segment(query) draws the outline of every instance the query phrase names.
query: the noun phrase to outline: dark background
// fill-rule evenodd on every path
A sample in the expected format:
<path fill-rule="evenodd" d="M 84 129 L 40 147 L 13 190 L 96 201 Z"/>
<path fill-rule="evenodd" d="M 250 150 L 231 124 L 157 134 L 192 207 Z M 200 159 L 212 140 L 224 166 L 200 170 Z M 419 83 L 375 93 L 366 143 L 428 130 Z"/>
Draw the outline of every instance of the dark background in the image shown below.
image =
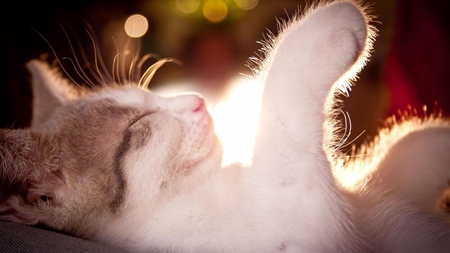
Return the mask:
<path fill-rule="evenodd" d="M 220 23 L 211 23 L 199 15 L 184 15 L 175 9 L 174 1 L 152 0 L 109 1 L 103 0 L 54 1 L 36 1 L 30 2 L 12 1 L 2 7 L 1 38 L 0 127 L 5 128 L 20 128 L 29 126 L 31 115 L 31 93 L 28 73 L 24 66 L 27 61 L 47 53 L 50 60 L 54 58 L 50 47 L 43 38 L 47 40 L 60 58 L 71 55 L 70 47 L 63 28 L 71 37 L 70 41 L 75 44 L 75 51 L 79 50 L 78 43 L 88 52 L 92 44 L 84 28 L 91 25 L 108 66 L 115 55 L 117 45 L 122 48 L 126 41 L 123 31 L 123 23 L 129 15 L 140 13 L 149 19 L 149 31 L 140 41 L 141 53 L 155 53 L 163 57 L 173 57 L 179 59 L 184 65 L 169 64 L 162 67 L 152 80 L 150 88 L 186 80 L 195 81 L 197 87 L 207 88 L 208 92 L 220 94 L 230 79 L 238 73 L 251 74 L 245 64 L 249 56 L 254 56 L 260 45 L 255 42 L 261 40 L 268 29 L 276 33 L 276 17 L 284 18 L 306 4 L 303 0 L 261 0 L 253 10 L 239 11 L 230 7 L 228 17 Z M 350 113 L 353 124 L 353 137 L 363 133 L 356 142 L 362 141 L 373 134 L 387 116 L 407 108 L 408 104 L 420 109 L 422 104 L 427 104 L 428 108 L 443 109 L 444 113 L 450 114 L 450 85 L 449 22 L 444 1 L 404 0 L 364 1 L 371 5 L 378 22 L 374 23 L 379 31 L 371 61 L 363 71 L 349 98 L 344 98 L 344 109 Z"/>

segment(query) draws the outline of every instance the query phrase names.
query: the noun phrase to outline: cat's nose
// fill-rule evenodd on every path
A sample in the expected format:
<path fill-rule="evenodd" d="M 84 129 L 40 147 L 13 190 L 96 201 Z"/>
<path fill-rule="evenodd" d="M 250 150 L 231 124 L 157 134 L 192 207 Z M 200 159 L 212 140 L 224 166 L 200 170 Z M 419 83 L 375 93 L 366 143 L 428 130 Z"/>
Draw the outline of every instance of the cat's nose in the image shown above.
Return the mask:
<path fill-rule="evenodd" d="M 194 94 L 186 94 L 182 95 L 170 98 L 170 106 L 172 110 L 178 112 L 178 113 L 191 112 L 197 112 L 206 111 L 206 105 L 205 101 L 200 95 Z"/>

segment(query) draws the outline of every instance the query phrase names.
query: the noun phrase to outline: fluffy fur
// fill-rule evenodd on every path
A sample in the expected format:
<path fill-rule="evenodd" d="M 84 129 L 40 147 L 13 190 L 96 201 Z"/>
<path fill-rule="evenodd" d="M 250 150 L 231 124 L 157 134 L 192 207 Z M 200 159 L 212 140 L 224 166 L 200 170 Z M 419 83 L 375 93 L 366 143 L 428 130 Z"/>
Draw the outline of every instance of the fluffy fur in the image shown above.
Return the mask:
<path fill-rule="evenodd" d="M 109 86 L 94 91 L 80 92 L 45 62 L 34 60 L 27 65 L 33 77 L 34 101 L 34 116 L 30 129 L 0 131 L 1 182 L 0 203 L 0 218 L 31 225 L 40 223 L 52 228 L 84 238 L 118 246 L 133 252 L 447 252 L 450 247 L 450 228 L 437 206 L 450 177 L 450 159 L 446 152 L 450 147 L 450 122 L 439 115 L 421 119 L 412 117 L 381 131 L 376 140 L 349 157 L 336 150 L 338 124 L 333 119 L 336 93 L 346 89 L 367 60 L 374 35 L 367 12 L 357 1 L 334 1 L 317 4 L 304 13 L 281 25 L 280 35 L 270 37 L 264 48 L 264 59 L 256 60 L 255 77 L 264 87 L 252 162 L 247 168 L 236 164 L 220 169 L 222 149 L 213 131 L 213 123 L 200 96 L 192 93 L 166 99 L 135 85 Z"/>

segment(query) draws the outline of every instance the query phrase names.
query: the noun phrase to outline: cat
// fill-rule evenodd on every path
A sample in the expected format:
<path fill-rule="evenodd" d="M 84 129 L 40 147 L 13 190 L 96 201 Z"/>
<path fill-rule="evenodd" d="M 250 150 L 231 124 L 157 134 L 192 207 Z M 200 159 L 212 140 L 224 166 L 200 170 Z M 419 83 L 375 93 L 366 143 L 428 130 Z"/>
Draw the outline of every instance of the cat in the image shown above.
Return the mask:
<path fill-rule="evenodd" d="M 234 164 L 221 168 L 222 147 L 214 132 L 212 119 L 208 112 L 205 101 L 199 94 L 189 93 L 171 97 L 162 97 L 134 83 L 109 85 L 98 89 L 82 90 L 63 77 L 61 73 L 43 60 L 31 60 L 27 65 L 32 77 L 34 100 L 32 123 L 30 129 L 1 129 L 0 134 L 1 179 L 0 184 L 0 218 L 28 225 L 40 224 L 75 236 L 116 246 L 132 252 L 447 252 L 450 248 L 450 226 L 437 206 L 450 177 L 450 121 L 443 116 L 433 115 L 423 118 L 412 117 L 383 130 L 374 142 L 352 155 L 345 155 L 337 148 L 339 123 L 334 120 L 336 112 L 336 95 L 348 88 L 369 57 L 376 34 L 367 8 L 356 0 L 321 1 L 282 24 L 279 36 L 270 36 L 264 47 L 264 58 L 255 61 L 254 79 L 264 86 L 252 161 L 250 165 Z M 344 183 L 345 178 L 354 178 L 350 186 Z"/>

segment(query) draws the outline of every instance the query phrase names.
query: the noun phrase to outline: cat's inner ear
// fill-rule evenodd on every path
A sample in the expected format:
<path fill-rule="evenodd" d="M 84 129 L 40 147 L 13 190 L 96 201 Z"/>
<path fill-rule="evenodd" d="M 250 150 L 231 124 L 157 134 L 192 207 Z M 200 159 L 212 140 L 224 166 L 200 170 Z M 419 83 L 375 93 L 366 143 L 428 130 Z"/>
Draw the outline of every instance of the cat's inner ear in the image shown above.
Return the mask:
<path fill-rule="evenodd" d="M 75 85 L 71 83 L 66 79 L 62 77 L 62 73 L 59 72 L 57 68 L 51 68 L 46 62 L 38 60 L 32 60 L 26 65 L 31 74 L 32 90 L 33 95 L 32 110 L 32 120 L 31 125 L 36 126 L 41 124 L 48 120 L 48 119 L 55 109 L 67 102 L 79 96 L 80 91 L 77 91 Z"/>
<path fill-rule="evenodd" d="M 1 161 L 0 166 L 0 218 L 26 224 L 35 224 L 39 222 L 43 215 L 45 215 L 46 208 L 57 206 L 61 206 L 65 197 L 66 188 L 65 179 L 59 168 L 59 152 L 54 140 L 50 137 L 45 136 L 41 134 L 33 133 L 28 130 L 10 130 L 0 129 L 0 157 Z"/>

